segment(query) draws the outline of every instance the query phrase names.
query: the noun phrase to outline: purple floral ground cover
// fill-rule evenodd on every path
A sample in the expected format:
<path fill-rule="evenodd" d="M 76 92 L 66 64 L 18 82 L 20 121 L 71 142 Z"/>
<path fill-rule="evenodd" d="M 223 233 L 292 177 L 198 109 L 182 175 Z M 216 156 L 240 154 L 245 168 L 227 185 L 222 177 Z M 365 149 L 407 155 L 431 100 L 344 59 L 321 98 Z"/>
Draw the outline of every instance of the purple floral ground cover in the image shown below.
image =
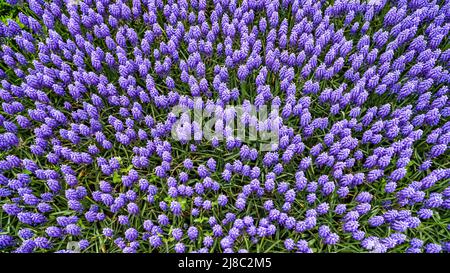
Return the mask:
<path fill-rule="evenodd" d="M 7 0 L 0 4 L 0 252 L 353 252 L 450 252 L 450 89 L 450 1 L 424 0 L 400 1 L 227 0 Z"/>

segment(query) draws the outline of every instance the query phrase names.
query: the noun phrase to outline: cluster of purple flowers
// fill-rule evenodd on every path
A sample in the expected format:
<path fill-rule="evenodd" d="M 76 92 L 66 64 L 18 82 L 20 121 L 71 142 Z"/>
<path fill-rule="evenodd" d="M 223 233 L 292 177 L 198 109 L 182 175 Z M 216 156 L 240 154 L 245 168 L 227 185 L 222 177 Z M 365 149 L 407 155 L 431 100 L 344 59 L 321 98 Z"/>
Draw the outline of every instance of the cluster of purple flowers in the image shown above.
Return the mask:
<path fill-rule="evenodd" d="M 450 1 L 407 0 L 391 1 L 234 0 L 48 0 L 6 1 L 21 7 L 17 17 L 0 23 L 0 211 L 0 251 L 17 252 L 49 251 L 64 252 L 68 242 L 77 241 L 79 251 L 98 249 L 131 253 L 149 250 L 177 252 L 242 252 L 263 251 L 271 239 L 279 241 L 269 245 L 272 250 L 308 253 L 316 251 L 340 251 L 342 245 L 358 242 L 359 251 L 383 252 L 403 250 L 410 253 L 450 251 L 450 227 L 435 221 L 450 218 L 450 102 L 448 98 L 450 90 Z M 279 141 L 268 151 L 260 151 L 255 143 L 236 137 L 228 125 L 236 115 L 225 106 L 240 104 L 246 110 L 238 124 L 263 132 L 276 128 Z M 201 109 L 216 116 L 215 129 L 220 135 L 204 142 L 200 125 L 172 112 L 174 106 L 190 109 Z M 258 110 L 265 106 L 281 109 L 281 116 L 260 121 L 248 110 L 253 104 Z M 178 130 L 179 141 L 174 140 L 171 133 L 180 120 L 188 127 Z"/>

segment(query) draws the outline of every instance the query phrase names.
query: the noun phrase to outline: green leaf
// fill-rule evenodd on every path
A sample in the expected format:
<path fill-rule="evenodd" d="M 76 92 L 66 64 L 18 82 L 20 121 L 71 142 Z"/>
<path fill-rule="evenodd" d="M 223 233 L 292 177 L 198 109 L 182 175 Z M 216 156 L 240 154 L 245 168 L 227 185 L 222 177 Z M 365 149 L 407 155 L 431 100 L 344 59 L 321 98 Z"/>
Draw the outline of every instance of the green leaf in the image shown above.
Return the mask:
<path fill-rule="evenodd" d="M 114 171 L 113 179 L 113 183 L 114 183 L 116 184 L 121 182 L 122 181 L 121 177 L 117 171 L 115 173 Z"/>
<path fill-rule="evenodd" d="M 439 212 L 436 212 L 436 210 L 433 214 L 433 218 L 438 221 L 442 219 L 441 218 Z"/>
<path fill-rule="evenodd" d="M 131 165 L 126 168 L 122 168 L 121 171 L 123 173 L 128 173 L 133 167 L 133 165 Z"/>
<path fill-rule="evenodd" d="M 158 178 L 156 175 L 152 174 L 151 174 L 149 178 L 149 182 L 153 182 L 157 181 L 157 177 Z"/>
<path fill-rule="evenodd" d="M 194 219 L 194 223 L 198 223 L 202 224 L 204 222 L 208 220 L 208 218 L 206 217 L 202 217 Z"/>
<path fill-rule="evenodd" d="M 186 208 L 186 203 L 187 203 L 186 199 L 182 198 L 178 198 L 178 200 L 177 200 L 180 204 L 182 208 L 183 212 Z"/>

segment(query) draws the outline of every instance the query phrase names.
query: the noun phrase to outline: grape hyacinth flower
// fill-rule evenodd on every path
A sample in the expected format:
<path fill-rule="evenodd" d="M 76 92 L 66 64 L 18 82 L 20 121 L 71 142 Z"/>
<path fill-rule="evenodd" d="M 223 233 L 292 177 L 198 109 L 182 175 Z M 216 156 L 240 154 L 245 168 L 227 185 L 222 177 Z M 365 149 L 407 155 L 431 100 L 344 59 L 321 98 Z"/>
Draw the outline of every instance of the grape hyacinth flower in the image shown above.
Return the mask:
<path fill-rule="evenodd" d="M 434 253 L 450 252 L 448 231 L 436 232 L 436 227 L 445 227 L 450 217 L 450 163 L 450 97 L 449 1 L 330 1 L 278 0 L 257 1 L 213 0 L 187 0 L 77 1 L 7 0 L 2 6 L 7 14 L 0 24 L 0 228 L 0 251 L 18 253 L 41 252 L 70 252 L 63 247 L 74 240 L 81 252 L 94 252 L 100 244 L 105 252 L 139 253 L 145 251 L 187 253 L 273 251 L 307 253 L 327 251 Z"/>

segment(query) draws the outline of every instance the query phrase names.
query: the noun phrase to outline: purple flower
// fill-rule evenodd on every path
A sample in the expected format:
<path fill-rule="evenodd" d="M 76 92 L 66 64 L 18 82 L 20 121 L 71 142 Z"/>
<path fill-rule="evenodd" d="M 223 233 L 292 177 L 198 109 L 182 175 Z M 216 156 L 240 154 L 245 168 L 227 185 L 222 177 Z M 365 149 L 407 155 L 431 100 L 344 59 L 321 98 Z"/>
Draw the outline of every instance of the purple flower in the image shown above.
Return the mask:
<path fill-rule="evenodd" d="M 193 241 L 193 240 L 197 239 L 199 233 L 197 228 L 193 226 L 189 227 L 187 232 L 189 239 Z"/>
<path fill-rule="evenodd" d="M 149 240 L 150 245 L 154 248 L 157 248 L 161 246 L 163 242 L 162 243 L 161 237 L 157 235 L 154 235 L 150 237 Z"/>
<path fill-rule="evenodd" d="M 440 253 L 442 250 L 442 246 L 438 244 L 432 243 L 428 243 L 430 244 L 425 245 L 425 252 L 428 253 Z"/>
<path fill-rule="evenodd" d="M 129 241 L 134 241 L 138 238 L 138 234 L 139 235 L 137 230 L 133 228 L 130 228 L 125 231 L 125 238 Z"/>
<path fill-rule="evenodd" d="M 435 188 L 450 177 L 450 172 L 442 162 L 450 142 L 448 92 L 450 51 L 444 47 L 449 28 L 446 24 L 447 9 L 445 3 L 405 2 L 312 4 L 300 2 L 216 1 L 210 7 L 206 1 L 145 1 L 145 7 L 138 1 L 88 1 L 76 5 L 30 0 L 24 10 L 0 25 L 1 46 L 0 59 L 10 70 L 0 70 L 0 97 L 2 101 L 0 148 L 4 155 L 0 161 L 0 202 L 7 221 L 27 226 L 10 235 L 0 229 L 0 248 L 11 252 L 60 251 L 61 241 L 66 235 L 81 237 L 80 250 L 86 249 L 98 239 L 91 234 L 95 225 L 116 224 L 102 229 L 102 234 L 125 253 L 139 252 L 147 239 L 152 248 L 160 248 L 167 241 L 169 250 L 181 253 L 192 249 L 182 242 L 185 231 L 191 241 L 202 240 L 203 248 L 191 251 L 203 253 L 212 251 L 216 238 L 223 252 L 247 252 L 239 246 L 241 239 L 256 244 L 288 229 L 301 233 L 316 228 L 321 243 L 341 249 L 340 238 L 348 237 L 361 242 L 362 249 L 374 252 L 396 251 L 407 240 L 405 232 L 427 226 L 438 210 L 450 208 L 450 190 Z M 447 242 L 424 244 L 413 238 L 410 246 L 402 249 L 410 253 L 448 251 Z M 312 241 L 294 238 L 282 238 L 286 250 L 308 253 L 317 248 Z M 214 134 L 209 140 L 204 124 L 191 115 L 195 110 L 214 117 Z M 269 143 L 270 152 L 262 148 L 264 133 L 276 131 L 276 140 Z M 236 129 L 255 131 L 257 139 L 236 134 Z M 385 238 L 374 237 L 375 231 L 396 230 Z M 137 219 L 146 211 L 154 212 L 153 221 Z M 137 19 L 149 27 L 143 31 L 132 27 Z M 398 98 L 380 104 L 374 97 L 392 96 Z M 64 216 L 54 214 L 66 206 L 72 214 Z M 418 166 L 414 163 L 420 154 L 424 155 Z M 189 225 L 182 225 L 185 217 L 191 217 Z M 289 17 L 279 9 L 293 11 Z M 265 106 L 273 107 L 265 117 Z M 381 17 L 381 26 L 372 23 Z M 345 33 L 346 29 L 353 35 L 351 40 Z M 342 25 L 332 24 L 342 18 Z M 175 132 L 180 140 L 170 137 Z"/>
<path fill-rule="evenodd" d="M 12 236 L 8 235 L 0 235 L 0 249 L 3 249 L 14 245 L 14 240 Z"/>

